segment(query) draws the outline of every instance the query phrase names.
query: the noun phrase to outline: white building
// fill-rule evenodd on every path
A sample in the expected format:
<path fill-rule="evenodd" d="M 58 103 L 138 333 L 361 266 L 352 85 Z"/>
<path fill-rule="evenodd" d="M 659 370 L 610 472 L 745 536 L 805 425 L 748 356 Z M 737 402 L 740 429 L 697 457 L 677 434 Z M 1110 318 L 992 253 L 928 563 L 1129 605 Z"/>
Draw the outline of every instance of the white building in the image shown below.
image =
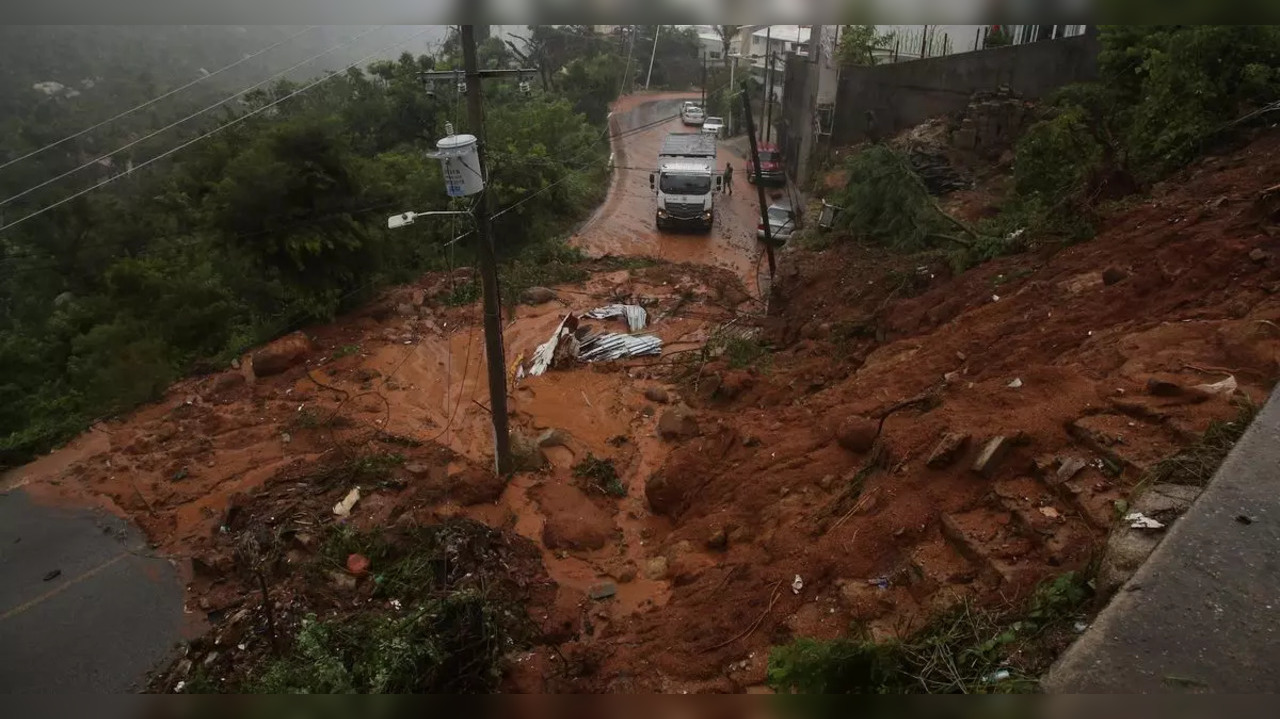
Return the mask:
<path fill-rule="evenodd" d="M 768 78 L 767 69 L 771 69 L 773 77 L 773 96 L 779 102 L 782 97 L 782 87 L 787 57 L 793 54 L 809 55 L 811 25 L 743 25 L 740 29 L 733 43 L 733 51 L 742 58 L 737 61 L 745 65 L 749 62 L 749 70 L 753 78 L 763 85 L 767 84 Z M 768 58 L 772 58 L 772 67 L 768 68 Z M 747 69 L 740 65 L 739 69 Z"/>

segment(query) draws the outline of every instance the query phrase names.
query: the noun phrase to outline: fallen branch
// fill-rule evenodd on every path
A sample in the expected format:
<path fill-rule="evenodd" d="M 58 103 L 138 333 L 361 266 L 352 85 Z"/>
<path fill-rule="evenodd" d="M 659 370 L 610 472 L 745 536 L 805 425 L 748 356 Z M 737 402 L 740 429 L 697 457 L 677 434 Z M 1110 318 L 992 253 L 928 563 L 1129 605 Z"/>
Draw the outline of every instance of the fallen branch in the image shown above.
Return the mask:
<path fill-rule="evenodd" d="M 764 612 L 744 631 L 726 641 L 702 650 L 703 654 L 729 645 L 738 640 L 750 636 L 759 626 L 771 611 L 781 596 L 780 589 L 783 580 L 779 580 L 774 586 L 770 601 Z"/>

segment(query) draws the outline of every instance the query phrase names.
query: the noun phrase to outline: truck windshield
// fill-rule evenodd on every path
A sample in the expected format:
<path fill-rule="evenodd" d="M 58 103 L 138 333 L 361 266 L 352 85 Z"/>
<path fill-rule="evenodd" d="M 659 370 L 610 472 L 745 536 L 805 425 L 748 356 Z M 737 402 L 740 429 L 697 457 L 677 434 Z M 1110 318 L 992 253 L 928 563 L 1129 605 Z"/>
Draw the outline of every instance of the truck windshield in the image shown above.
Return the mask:
<path fill-rule="evenodd" d="M 706 175 L 676 174 L 665 174 L 661 176 L 660 185 L 661 191 L 666 194 L 681 195 L 703 195 L 709 193 L 711 188 L 711 178 Z"/>
<path fill-rule="evenodd" d="M 759 160 L 762 163 L 767 163 L 776 161 L 775 153 L 771 151 L 762 150 L 758 152 Z"/>

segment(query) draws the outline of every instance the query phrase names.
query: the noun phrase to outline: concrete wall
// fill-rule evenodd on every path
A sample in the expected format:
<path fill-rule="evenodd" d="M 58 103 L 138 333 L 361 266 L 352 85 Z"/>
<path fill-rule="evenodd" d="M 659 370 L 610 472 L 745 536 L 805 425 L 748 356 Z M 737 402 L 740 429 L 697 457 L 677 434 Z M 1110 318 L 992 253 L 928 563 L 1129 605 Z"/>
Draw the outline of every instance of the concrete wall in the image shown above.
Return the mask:
<path fill-rule="evenodd" d="M 1035 99 L 1063 85 L 1097 78 L 1097 37 L 1088 35 L 990 49 L 886 65 L 842 69 L 838 87 L 833 130 L 831 140 L 834 145 L 850 144 L 870 138 L 885 137 L 934 117 L 962 110 L 976 90 L 992 90 L 1007 84 L 1019 97 Z"/>

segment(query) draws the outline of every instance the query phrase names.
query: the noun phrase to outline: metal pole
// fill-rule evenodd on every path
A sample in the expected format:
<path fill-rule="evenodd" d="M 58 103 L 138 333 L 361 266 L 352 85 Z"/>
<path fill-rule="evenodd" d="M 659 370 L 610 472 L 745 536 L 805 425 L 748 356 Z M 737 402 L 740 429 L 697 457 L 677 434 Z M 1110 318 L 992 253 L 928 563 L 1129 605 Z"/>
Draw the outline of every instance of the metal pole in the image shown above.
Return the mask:
<path fill-rule="evenodd" d="M 488 177 L 485 160 L 484 122 L 481 77 L 478 66 L 474 30 L 472 25 L 463 25 L 461 37 L 467 85 L 467 107 L 469 124 L 480 141 L 477 148 L 479 165 L 485 174 L 486 186 L 475 203 L 475 217 L 483 292 L 485 343 L 490 397 L 490 409 L 494 430 L 495 461 L 496 471 L 501 477 L 513 472 L 508 423 L 505 359 L 501 323 L 497 264 L 490 223 L 492 196 L 490 190 L 492 178 Z"/>
<path fill-rule="evenodd" d="M 728 116 L 726 119 L 728 123 L 727 135 L 732 137 L 734 128 L 732 103 L 729 97 L 730 103 L 728 110 Z M 730 75 L 729 88 L 731 89 L 734 85 L 734 77 L 736 68 L 737 56 L 729 57 L 731 70 Z"/>
<path fill-rule="evenodd" d="M 656 26 L 655 35 L 653 46 L 651 53 L 651 58 L 646 79 L 645 90 L 649 89 L 654 61 L 658 39 L 660 32 L 661 26 L 660 24 Z"/>
<path fill-rule="evenodd" d="M 929 25 L 923 25 L 920 59 L 924 59 L 926 57 L 927 43 L 928 31 Z"/>
<path fill-rule="evenodd" d="M 707 68 L 707 58 L 704 51 L 703 57 L 702 70 L 701 105 L 705 112 L 707 108 L 706 101 Z"/>
<path fill-rule="evenodd" d="M 764 115 L 765 125 L 763 129 L 764 135 L 764 141 L 768 143 L 768 137 L 770 130 L 770 126 L 772 102 L 772 84 L 773 82 L 771 44 L 771 26 L 768 26 L 766 32 L 765 58 L 766 80 L 766 91 L 762 111 L 762 115 Z"/>
<path fill-rule="evenodd" d="M 760 211 L 765 237 L 765 245 L 771 281 L 776 271 L 776 262 L 773 249 L 773 240 L 768 217 L 767 202 L 762 179 L 759 175 L 759 155 L 749 97 L 747 90 L 747 84 L 744 80 L 742 87 L 743 103 L 753 167 L 757 168 L 756 186 Z"/>

